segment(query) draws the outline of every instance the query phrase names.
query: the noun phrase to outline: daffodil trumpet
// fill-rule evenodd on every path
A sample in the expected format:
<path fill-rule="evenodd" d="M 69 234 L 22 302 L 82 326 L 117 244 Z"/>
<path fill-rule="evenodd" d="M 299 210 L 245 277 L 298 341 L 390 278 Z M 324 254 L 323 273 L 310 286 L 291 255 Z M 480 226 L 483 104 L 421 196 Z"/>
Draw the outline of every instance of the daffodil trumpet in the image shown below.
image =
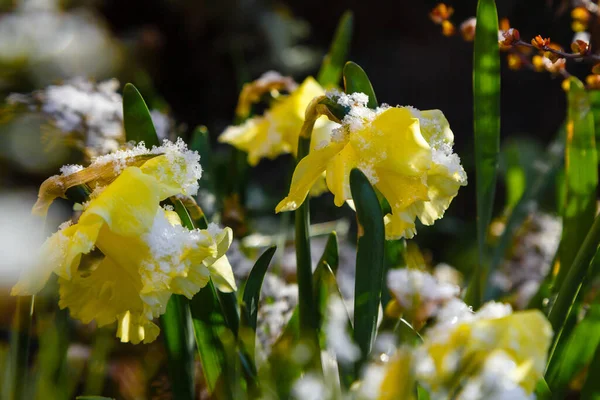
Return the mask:
<path fill-rule="evenodd" d="M 322 115 L 342 124 L 314 146 L 306 157 L 300 158 L 293 175 L 289 193 L 276 207 L 276 212 L 296 210 L 304 201 L 314 183 L 325 173 L 327 188 L 335 195 L 334 202 L 338 207 L 352 200 L 349 180 L 350 170 L 359 168 L 367 177 L 372 185 L 383 195 L 390 205 L 391 213 L 385 215 L 386 239 L 412 238 L 416 233 L 415 219 L 419 218 L 424 225 L 432 225 L 434 221 L 442 217 L 461 186 L 467 185 L 467 178 L 458 156 L 452 152 L 453 134 L 445 117 L 440 110 L 421 111 L 411 107 L 391 107 L 384 105 L 374 110 L 367 107 L 368 98 L 364 93 L 344 94 L 336 93 L 328 98 L 339 106 L 335 112 L 327 105 L 324 97 L 318 97 L 309 104 L 300 137 L 308 138 L 315 119 Z M 338 111 L 342 108 L 346 112 L 342 119 Z"/>
<path fill-rule="evenodd" d="M 33 295 L 41 290 L 52 273 L 59 276 L 60 308 L 69 308 L 71 316 L 87 324 L 93 320 L 100 326 L 118 322 L 117 336 L 124 342 L 147 343 L 156 339 L 160 330 L 152 320 L 165 313 L 167 304 L 172 294 L 181 294 L 190 299 L 211 280 L 220 291 L 229 292 L 237 290 L 231 268 L 225 254 L 232 240 L 232 230 L 211 224 L 205 229 L 187 229 L 172 206 L 160 206 L 164 201 L 172 197 L 184 197 L 197 193 L 202 170 L 197 152 L 189 151 L 181 139 L 174 144 L 167 141 L 161 146 L 148 150 L 142 144 L 133 149 L 97 158 L 89 167 L 71 166 L 42 186 L 34 212 L 45 212 L 52 200 L 73 185 L 87 184 L 94 188 L 89 200 L 83 206 L 83 212 L 76 223 L 67 222 L 42 245 L 36 267 L 22 272 L 19 280 L 12 290 L 12 295 Z"/>

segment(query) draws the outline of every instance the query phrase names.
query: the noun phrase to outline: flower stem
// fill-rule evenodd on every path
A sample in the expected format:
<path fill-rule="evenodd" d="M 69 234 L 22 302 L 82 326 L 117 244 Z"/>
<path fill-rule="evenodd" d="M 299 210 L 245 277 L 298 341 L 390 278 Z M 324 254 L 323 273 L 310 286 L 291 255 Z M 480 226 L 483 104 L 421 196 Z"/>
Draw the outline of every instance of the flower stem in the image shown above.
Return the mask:
<path fill-rule="evenodd" d="M 295 238 L 297 269 L 297 278 L 299 294 L 299 304 L 300 332 L 302 340 L 307 342 L 312 352 L 311 357 L 310 367 L 318 370 L 322 370 L 320 358 L 320 350 L 317 332 L 318 328 L 317 315 L 313 293 L 312 268 L 309 230 L 310 224 L 310 208 L 308 197 L 299 208 L 295 211 Z M 308 138 L 301 135 L 299 139 L 297 160 L 298 162 L 309 153 L 310 147 L 310 135 Z"/>
<path fill-rule="evenodd" d="M 16 310 L 13 321 L 12 338 L 12 352 L 13 356 L 12 360 L 13 382 L 13 399 L 18 400 L 26 398 L 25 394 L 26 390 L 29 352 L 32 320 L 34 305 L 34 296 L 21 296 L 17 298 Z"/>

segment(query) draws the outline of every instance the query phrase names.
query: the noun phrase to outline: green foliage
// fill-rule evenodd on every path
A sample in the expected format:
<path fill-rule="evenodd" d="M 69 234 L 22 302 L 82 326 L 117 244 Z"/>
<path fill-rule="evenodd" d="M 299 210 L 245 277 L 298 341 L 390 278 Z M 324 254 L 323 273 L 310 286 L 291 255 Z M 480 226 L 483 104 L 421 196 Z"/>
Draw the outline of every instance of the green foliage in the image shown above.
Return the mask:
<path fill-rule="evenodd" d="M 271 246 L 260 256 L 254 265 L 249 275 L 245 285 L 242 297 L 243 301 L 243 324 L 249 327 L 254 331 L 256 330 L 259 299 L 264 278 L 270 263 L 276 250 L 276 246 Z"/>
<path fill-rule="evenodd" d="M 595 352 L 591 363 L 588 370 L 587 378 L 582 389 L 581 394 L 581 399 L 592 400 L 596 400 L 600 399 L 600 380 L 598 379 L 598 375 L 600 372 L 600 345 L 598 345 Z"/>
<path fill-rule="evenodd" d="M 347 10 L 340 19 L 329 52 L 325 57 L 323 61 L 316 80 L 325 88 L 334 87 L 338 85 L 341 77 L 344 64 L 346 61 L 352 37 L 353 25 L 353 13 Z"/>
<path fill-rule="evenodd" d="M 129 83 L 125 85 L 123 92 L 123 117 L 127 141 L 133 141 L 138 143 L 143 141 L 148 148 L 159 145 L 158 137 L 147 106 L 141 95 L 134 85 Z"/>
<path fill-rule="evenodd" d="M 600 302 L 595 302 L 589 309 L 585 318 L 574 327 L 573 331 L 569 336 L 561 352 L 557 352 L 553 356 L 546 373 L 546 379 L 553 392 L 556 396 L 562 395 L 570 382 L 579 373 L 589 364 L 594 355 L 594 351 L 600 343 Z"/>
<path fill-rule="evenodd" d="M 477 209 L 477 236 L 479 260 L 475 273 L 471 278 L 465 297 L 465 301 L 476 309 L 480 306 L 482 299 L 482 290 L 481 286 L 488 272 L 487 267 L 487 250 L 486 246 L 487 230 L 492 217 L 498 165 L 498 158 L 500 142 L 500 61 L 498 39 L 498 16 L 494 0 L 479 0 L 476 17 L 477 21 L 474 46 L 473 67 L 474 132 Z"/>
<path fill-rule="evenodd" d="M 590 111 L 590 103 L 583 83 L 575 78 L 571 78 L 568 99 L 568 114 L 565 165 L 565 201 L 563 209 L 563 229 L 559 252 L 559 259 L 561 267 L 554 283 L 554 291 L 559 291 L 565 278 L 581 244 L 590 228 L 596 212 L 596 189 L 598 185 L 597 159 L 593 115 Z"/>
<path fill-rule="evenodd" d="M 560 337 L 563 326 L 567 318 L 569 311 L 575 300 L 581 287 L 581 283 L 586 275 L 600 243 L 600 218 L 596 217 L 592 226 L 578 252 L 573 263 L 570 267 L 563 284 L 558 294 L 554 305 L 551 310 L 548 318 L 555 332 L 555 344 Z"/>
<path fill-rule="evenodd" d="M 355 203 L 359 227 L 356 266 L 354 314 L 354 339 L 361 351 L 362 360 L 366 360 L 371 350 L 377 326 L 377 320 L 383 284 L 385 234 L 382 214 L 378 199 L 369 181 L 359 169 L 353 169 L 350 174 L 350 185 L 353 199 Z"/>
<path fill-rule="evenodd" d="M 166 346 L 169 368 L 169 374 L 171 381 L 174 394 L 177 399 L 194 399 L 194 340 L 192 323 L 188 300 L 183 295 L 172 295 L 167 305 L 167 310 L 161 317 L 162 335 Z"/>
<path fill-rule="evenodd" d="M 6 380 L 1 394 L 7 398 L 16 400 L 20 400 L 28 398 L 28 389 L 27 384 L 28 370 L 27 366 L 29 357 L 30 343 L 32 331 L 32 318 L 34 306 L 34 296 L 22 296 L 17 299 L 16 310 L 13 319 L 13 325 L 11 331 L 11 340 L 9 354 L 9 367 L 5 376 Z"/>
<path fill-rule="evenodd" d="M 329 234 L 323 253 L 317 265 L 322 265 L 320 264 L 326 263 L 335 275 L 339 266 L 339 259 L 337 237 L 337 233 L 334 231 Z"/>
<path fill-rule="evenodd" d="M 372 109 L 374 109 L 378 107 L 377 99 L 371 83 L 368 78 L 364 70 L 357 64 L 353 62 L 347 62 L 344 67 L 343 74 L 345 92 L 349 94 L 358 92 L 366 94 L 368 97 L 368 101 L 367 106 Z"/>

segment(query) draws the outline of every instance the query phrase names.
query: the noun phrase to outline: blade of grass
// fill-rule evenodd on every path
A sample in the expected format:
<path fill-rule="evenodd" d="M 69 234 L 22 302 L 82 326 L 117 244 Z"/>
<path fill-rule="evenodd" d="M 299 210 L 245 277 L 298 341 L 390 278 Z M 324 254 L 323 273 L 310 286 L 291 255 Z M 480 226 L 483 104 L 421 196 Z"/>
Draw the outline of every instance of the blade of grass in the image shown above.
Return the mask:
<path fill-rule="evenodd" d="M 570 80 L 570 87 L 568 95 L 568 110 L 567 133 L 565 152 L 565 179 L 566 197 L 563 209 L 563 229 L 559 251 L 560 268 L 553 285 L 554 294 L 560 290 L 564 280 L 582 242 L 590 228 L 596 213 L 596 189 L 598 184 L 597 159 L 594 129 L 594 120 L 586 90 L 582 82 L 572 76 Z"/>
<path fill-rule="evenodd" d="M 356 207 L 357 218 L 359 227 L 356 266 L 354 316 L 354 339 L 361 351 L 362 361 L 367 360 L 371 350 L 377 326 L 377 321 L 383 282 L 385 234 L 384 229 L 383 217 L 377 196 L 369 181 L 359 169 L 353 169 L 350 174 L 350 184 L 352 196 Z M 357 373 L 359 370 L 360 362 L 357 366 Z"/>
<path fill-rule="evenodd" d="M 125 85 L 123 92 L 123 118 L 127 141 L 132 141 L 138 143 L 143 141 L 148 148 L 155 146 L 159 146 L 159 140 L 147 106 L 143 98 L 133 84 L 129 83 Z"/>
<path fill-rule="evenodd" d="M 336 87 L 340 81 L 344 64 L 346 60 L 352 38 L 353 22 L 353 15 L 351 11 L 346 11 L 340 19 L 329 52 L 325 57 L 323 61 L 317 77 L 318 82 L 325 88 Z"/>
<path fill-rule="evenodd" d="M 469 284 L 465 297 L 465 301 L 476 309 L 480 306 L 482 299 L 482 285 L 487 274 L 487 248 L 486 244 L 487 232 L 492 216 L 498 166 L 498 158 L 500 146 L 500 62 L 498 38 L 498 18 L 495 0 L 479 0 L 476 15 L 477 23 L 474 47 L 473 70 L 474 130 L 476 181 L 477 235 L 479 261 Z"/>

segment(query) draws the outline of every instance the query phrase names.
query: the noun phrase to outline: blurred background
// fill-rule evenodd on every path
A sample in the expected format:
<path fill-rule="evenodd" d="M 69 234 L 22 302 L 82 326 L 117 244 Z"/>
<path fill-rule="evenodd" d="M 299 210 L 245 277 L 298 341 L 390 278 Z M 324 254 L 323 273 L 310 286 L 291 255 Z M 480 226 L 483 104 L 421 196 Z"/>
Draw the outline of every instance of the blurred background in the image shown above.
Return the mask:
<path fill-rule="evenodd" d="M 0 115 L 0 328 L 10 326 L 13 302 L 7 295 L 21 264 L 28 262 L 22 242 L 32 248 L 44 238 L 32 237 L 28 214 L 40 183 L 64 164 L 80 163 L 110 148 L 121 134 L 120 93 L 125 82 L 133 82 L 145 98 L 162 137 L 189 136 L 198 125 L 207 127 L 214 147 L 211 155 L 223 180 L 227 178 L 227 160 L 232 148 L 217 144 L 216 138 L 232 121 L 241 85 L 272 69 L 300 81 L 316 73 L 332 39 L 339 17 L 347 10 L 354 11 L 354 32 L 349 58 L 362 66 L 369 76 L 381 104 L 410 105 L 420 109 L 442 109 L 455 135 L 455 152 L 460 155 L 471 183 L 461 190 L 443 219 L 430 228 L 420 228 L 416 240 L 429 264 L 448 262 L 465 273 L 475 263 L 475 204 L 472 131 L 472 43 L 457 37 L 444 37 L 428 15 L 437 2 L 432 0 L 361 1 L 173 0 L 0 0 L 0 99 L 4 100 Z M 510 71 L 503 59 L 502 84 L 502 174 L 517 165 L 526 186 L 536 157 L 540 156 L 565 118 L 565 98 L 560 78 L 528 70 Z M 499 16 L 508 18 L 526 40 L 540 33 L 567 47 L 573 39 L 569 0 L 498 0 Z M 287 189 L 292 157 L 264 161 L 249 173 L 247 201 L 250 231 L 260 223 L 276 232 L 280 225 L 272 210 Z M 162 390 L 159 361 L 152 363 L 154 370 L 144 372 L 155 386 L 135 394 L 140 367 L 154 350 L 126 345 L 121 363 L 113 364 L 111 374 L 122 398 L 168 398 L 168 389 Z M 94 341 L 83 326 L 77 339 L 85 345 L 69 349 L 72 359 L 87 360 L 108 351 L 114 338 L 95 335 Z M 348 208 L 335 208 L 330 195 L 323 195 L 312 208 L 314 222 L 325 222 L 352 215 Z M 447 1 L 456 10 L 453 19 L 459 23 L 475 15 L 476 0 Z M 68 217 L 70 204 L 63 202 L 54 207 L 46 224 L 46 232 L 52 232 Z M 510 194 L 502 177 L 496 201 L 499 216 Z M 57 134 L 57 130 L 96 132 L 94 138 Z M 575 64 L 568 71 L 585 76 L 589 69 Z M 554 196 L 548 196 L 547 209 L 556 210 Z M 70 82 L 68 90 L 57 86 L 65 82 Z M 92 98 L 102 106 L 89 107 Z M 54 312 L 50 321 L 65 313 Z M 7 328 L 0 333 L 7 340 Z M 60 339 L 47 336 L 46 342 Z M 107 370 L 95 372 L 103 377 Z"/>

